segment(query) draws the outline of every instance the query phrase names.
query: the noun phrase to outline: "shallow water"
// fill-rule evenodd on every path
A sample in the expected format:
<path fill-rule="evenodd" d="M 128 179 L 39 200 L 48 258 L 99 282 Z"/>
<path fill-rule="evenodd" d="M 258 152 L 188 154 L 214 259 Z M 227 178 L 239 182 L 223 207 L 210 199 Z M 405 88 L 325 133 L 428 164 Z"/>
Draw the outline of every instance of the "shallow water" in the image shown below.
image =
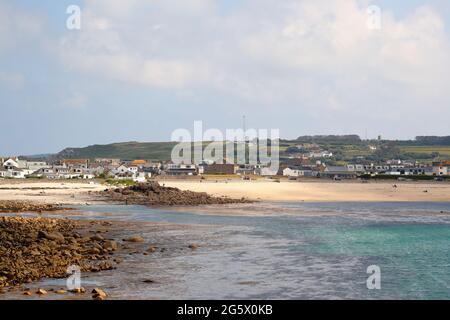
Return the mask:
<path fill-rule="evenodd" d="M 89 218 L 141 222 L 140 232 L 148 242 L 159 241 L 158 245 L 169 248 L 166 252 L 149 256 L 135 255 L 129 257 L 117 270 L 82 276 L 85 286 L 96 285 L 105 288 L 112 298 L 127 299 L 384 299 L 450 299 L 450 203 L 259 203 L 248 205 L 198 208 L 158 209 L 136 206 L 122 206 L 102 205 L 77 208 L 78 212 L 72 214 L 73 218 L 84 219 Z M 367 268 L 371 265 L 378 265 L 381 269 L 381 290 L 368 290 L 366 286 Z M 148 230 L 144 222 L 161 222 L 183 226 L 158 230 Z M 46 280 L 35 286 L 63 286 L 66 282 L 62 280 Z M 196 251 L 178 249 L 194 242 L 201 245 Z M 143 283 L 143 279 L 153 279 L 154 283 Z"/>

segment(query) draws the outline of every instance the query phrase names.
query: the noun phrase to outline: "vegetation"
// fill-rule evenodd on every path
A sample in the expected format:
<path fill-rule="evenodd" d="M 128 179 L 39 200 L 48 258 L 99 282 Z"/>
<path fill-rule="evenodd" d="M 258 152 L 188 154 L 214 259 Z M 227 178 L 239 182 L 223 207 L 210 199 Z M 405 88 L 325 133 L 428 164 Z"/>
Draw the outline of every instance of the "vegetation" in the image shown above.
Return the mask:
<path fill-rule="evenodd" d="M 415 140 L 396 141 L 378 140 L 361 140 L 357 135 L 346 135 L 344 136 L 303 136 L 293 140 L 280 140 L 280 158 L 287 158 L 299 153 L 308 153 L 312 151 L 325 150 L 333 153 L 333 159 L 326 159 L 335 163 L 356 162 L 362 160 L 378 162 L 394 159 L 428 162 L 439 160 L 450 160 L 450 137 L 419 137 Z M 144 159 L 159 161 L 170 160 L 173 148 L 178 143 L 172 142 L 154 142 L 150 143 L 126 142 L 106 145 L 95 145 L 83 148 L 67 148 L 55 156 L 60 159 L 92 158 L 115 158 L 127 160 Z M 210 142 L 204 142 L 205 147 Z"/>

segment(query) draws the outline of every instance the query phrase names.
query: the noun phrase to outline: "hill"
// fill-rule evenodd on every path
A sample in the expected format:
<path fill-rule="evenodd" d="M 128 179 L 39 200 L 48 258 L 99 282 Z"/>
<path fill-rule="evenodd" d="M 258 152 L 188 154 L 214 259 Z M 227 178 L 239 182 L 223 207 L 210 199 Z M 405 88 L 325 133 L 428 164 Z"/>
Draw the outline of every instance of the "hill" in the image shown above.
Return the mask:
<path fill-rule="evenodd" d="M 82 148 L 67 148 L 57 154 L 56 157 L 60 159 L 70 159 L 81 158 L 85 159 L 104 158 L 114 158 L 131 160 L 140 159 L 163 160 L 170 160 L 171 152 L 176 143 L 172 142 L 148 142 L 144 143 L 138 142 L 124 142 L 122 143 L 116 143 L 105 145 L 94 145 Z"/>
<path fill-rule="evenodd" d="M 297 153 L 305 153 L 318 149 L 331 151 L 334 155 L 331 161 L 340 162 L 351 162 L 364 160 L 377 162 L 392 159 L 429 161 L 450 159 L 450 146 L 446 137 L 419 137 L 414 140 L 395 141 L 389 140 L 361 140 L 357 135 L 349 135 L 345 136 L 305 136 L 292 140 L 280 140 L 280 155 L 282 159 L 288 158 Z M 172 149 L 178 143 L 172 142 L 124 142 L 105 145 L 94 145 L 82 148 L 67 148 L 55 155 L 56 159 L 97 158 L 115 158 L 127 160 L 144 159 L 159 161 L 170 160 Z M 209 143 L 205 142 L 204 147 Z"/>

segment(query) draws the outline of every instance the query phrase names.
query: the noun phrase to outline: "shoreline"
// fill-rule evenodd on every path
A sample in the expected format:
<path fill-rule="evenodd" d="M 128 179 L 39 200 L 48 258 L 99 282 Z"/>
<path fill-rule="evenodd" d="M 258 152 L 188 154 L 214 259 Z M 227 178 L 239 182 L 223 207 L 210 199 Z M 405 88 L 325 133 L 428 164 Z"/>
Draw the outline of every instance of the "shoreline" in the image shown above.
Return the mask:
<path fill-rule="evenodd" d="M 434 182 L 374 182 L 364 183 L 356 181 L 341 181 L 337 182 L 325 181 L 283 181 L 278 183 L 271 181 L 229 181 L 223 180 L 202 182 L 198 181 L 167 180 L 163 182 L 166 186 L 198 192 L 207 192 L 213 196 L 244 197 L 255 201 L 274 202 L 385 202 L 450 202 L 450 184 Z"/>
<path fill-rule="evenodd" d="M 357 181 L 318 181 L 314 180 L 298 181 L 282 181 L 278 183 L 270 180 L 245 181 L 234 179 L 195 180 L 191 179 L 157 179 L 161 186 L 177 188 L 184 191 L 202 192 L 214 197 L 226 197 L 236 199 L 244 198 L 252 201 L 261 202 L 450 202 L 450 184 L 439 182 L 372 182 L 364 183 Z M 111 187 L 96 182 L 26 181 L 10 181 L 0 180 L 0 200 L 15 201 L 29 201 L 35 203 L 65 206 L 76 206 L 96 203 L 101 204 L 112 203 L 99 196 L 99 193 Z"/>

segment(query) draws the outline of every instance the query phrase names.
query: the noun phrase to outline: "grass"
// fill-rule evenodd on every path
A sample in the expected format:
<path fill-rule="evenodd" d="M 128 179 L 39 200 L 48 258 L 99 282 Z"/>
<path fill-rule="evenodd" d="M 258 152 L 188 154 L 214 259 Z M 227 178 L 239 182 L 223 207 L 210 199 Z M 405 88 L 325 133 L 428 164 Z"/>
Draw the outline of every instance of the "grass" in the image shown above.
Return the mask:
<path fill-rule="evenodd" d="M 402 146 L 404 147 L 400 147 L 401 152 L 408 153 L 429 154 L 436 152 L 437 152 L 442 156 L 450 156 L 450 146 Z"/>

